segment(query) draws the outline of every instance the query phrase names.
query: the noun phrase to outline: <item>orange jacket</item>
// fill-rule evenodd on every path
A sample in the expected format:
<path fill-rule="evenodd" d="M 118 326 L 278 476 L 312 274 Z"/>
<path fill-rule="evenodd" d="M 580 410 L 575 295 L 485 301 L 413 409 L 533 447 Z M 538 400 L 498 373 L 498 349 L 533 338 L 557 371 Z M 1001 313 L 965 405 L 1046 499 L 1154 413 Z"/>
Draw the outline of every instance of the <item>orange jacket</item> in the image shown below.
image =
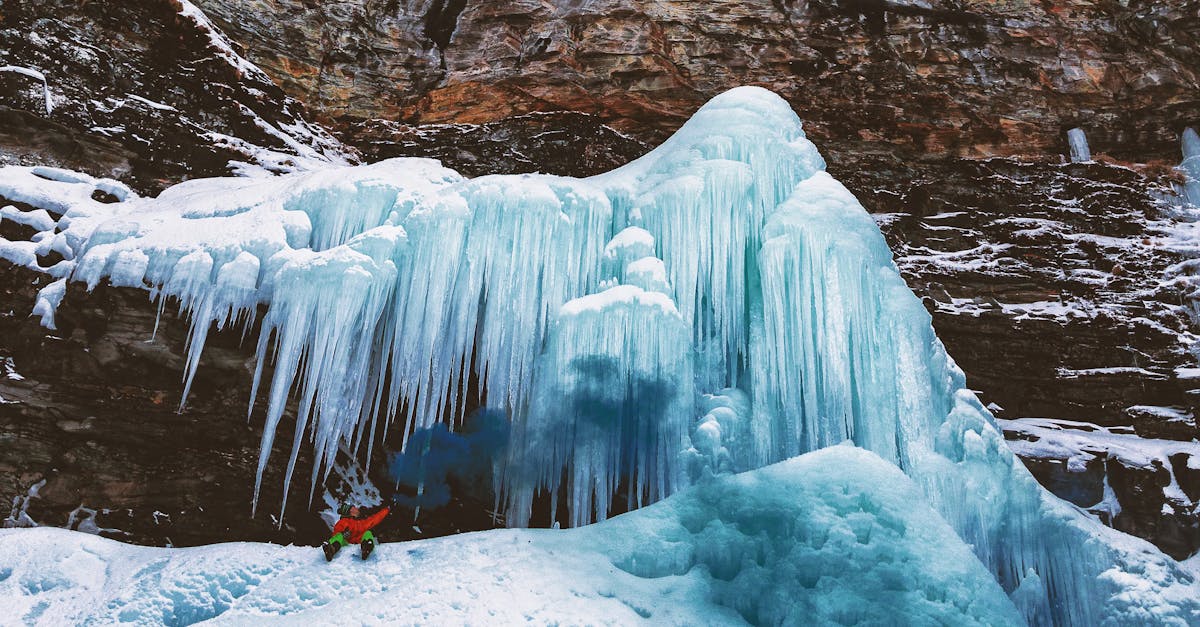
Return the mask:
<path fill-rule="evenodd" d="M 390 508 L 385 507 L 367 518 L 357 519 L 345 517 L 341 518 L 335 525 L 333 529 L 333 534 L 344 533 L 346 538 L 349 543 L 354 544 L 361 542 L 363 534 L 368 530 L 379 524 L 389 514 Z"/>

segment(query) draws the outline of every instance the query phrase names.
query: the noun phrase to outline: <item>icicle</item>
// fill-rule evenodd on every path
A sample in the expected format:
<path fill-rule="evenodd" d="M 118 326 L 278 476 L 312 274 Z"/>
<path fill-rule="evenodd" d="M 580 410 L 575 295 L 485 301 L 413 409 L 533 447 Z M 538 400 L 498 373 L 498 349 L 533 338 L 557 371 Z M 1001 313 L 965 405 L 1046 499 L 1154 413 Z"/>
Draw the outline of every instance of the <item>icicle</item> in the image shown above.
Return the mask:
<path fill-rule="evenodd" d="M 564 305 L 537 374 L 537 395 L 528 412 L 515 415 L 505 478 L 507 498 L 506 520 L 510 526 L 527 526 L 534 493 L 543 489 L 556 500 L 565 471 L 567 501 L 571 527 L 607 518 L 611 497 L 623 483 L 634 506 L 660 499 L 677 488 L 681 472 L 679 455 L 684 449 L 684 436 L 693 416 L 692 372 L 689 356 L 689 330 L 669 297 L 633 286 L 616 286 L 601 293 L 576 299 Z"/>
<path fill-rule="evenodd" d="M 1200 208 L 1200 136 L 1195 129 L 1189 127 L 1184 130 L 1181 137 L 1181 147 L 1183 159 L 1179 168 L 1184 174 L 1183 195 L 1186 201 Z"/>
<path fill-rule="evenodd" d="M 1092 159 L 1087 139 L 1084 131 L 1080 128 L 1072 128 L 1067 133 L 1070 152 L 1070 159 L 1074 163 L 1090 162 Z"/>

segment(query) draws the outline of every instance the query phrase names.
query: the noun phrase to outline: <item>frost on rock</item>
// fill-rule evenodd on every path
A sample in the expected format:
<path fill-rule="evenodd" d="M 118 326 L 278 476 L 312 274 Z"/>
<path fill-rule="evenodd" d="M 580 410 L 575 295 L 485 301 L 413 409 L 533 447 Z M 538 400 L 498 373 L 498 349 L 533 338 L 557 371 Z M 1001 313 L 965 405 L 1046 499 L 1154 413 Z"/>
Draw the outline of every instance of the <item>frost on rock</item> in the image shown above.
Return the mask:
<path fill-rule="evenodd" d="M 512 419 L 511 446 L 500 462 L 497 493 L 510 524 L 526 524 L 535 497 L 564 498 L 572 526 L 608 517 L 619 494 L 628 508 L 666 497 L 692 480 L 705 483 L 849 440 L 901 469 L 1034 624 L 1195 623 L 1200 615 L 1196 579 L 1148 544 L 1107 529 L 1042 489 L 1011 451 L 933 332 L 929 314 L 900 278 L 877 226 L 853 196 L 830 176 L 787 102 L 760 88 L 737 88 L 712 100 L 662 146 L 624 168 L 586 180 L 536 175 L 464 178 L 428 160 L 406 159 L 265 179 L 211 179 L 183 183 L 152 200 L 132 198 L 105 206 L 90 199 L 96 181 L 49 180 L 21 167 L 0 169 L 0 195 L 62 217 L 36 242 L 0 242 L 0 256 L 93 287 L 101 281 L 144 286 L 161 302 L 176 301 L 192 321 L 186 377 L 189 383 L 211 327 L 249 327 L 264 308 L 253 390 L 270 398 L 259 469 L 265 469 L 276 429 L 293 390 L 300 406 L 287 479 L 306 437 L 317 453 L 312 487 L 327 473 L 340 447 L 354 453 L 397 418 L 404 433 L 461 420 L 465 392 L 477 380 L 483 405 Z M 28 245 L 63 248 L 64 261 L 45 269 Z M 714 557 L 708 569 L 725 573 L 728 565 Z M 273 361 L 271 381 L 260 381 Z"/>

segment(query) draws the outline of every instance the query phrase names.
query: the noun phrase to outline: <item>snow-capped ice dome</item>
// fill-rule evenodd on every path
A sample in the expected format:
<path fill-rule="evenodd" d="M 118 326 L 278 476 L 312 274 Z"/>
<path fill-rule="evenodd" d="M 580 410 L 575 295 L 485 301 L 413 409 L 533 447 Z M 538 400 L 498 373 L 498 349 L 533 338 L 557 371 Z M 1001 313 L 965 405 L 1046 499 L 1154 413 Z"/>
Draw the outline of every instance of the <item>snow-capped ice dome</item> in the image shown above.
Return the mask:
<path fill-rule="evenodd" d="M 430 160 L 404 159 L 263 180 L 211 179 L 178 185 L 158 197 L 103 205 L 90 200 L 94 180 L 48 182 L 26 168 L 4 168 L 0 193 L 63 216 L 31 242 L 0 242 L 0 255 L 33 267 L 43 251 L 62 250 L 65 261 L 46 271 L 93 285 L 104 279 L 176 299 L 192 319 L 189 382 L 210 326 L 249 324 L 265 304 L 254 388 L 270 358 L 275 362 L 259 469 L 260 478 L 290 391 L 296 388 L 300 407 L 287 480 L 307 433 L 315 446 L 314 485 L 340 448 L 356 449 L 396 415 L 405 430 L 458 419 L 470 374 L 477 375 L 489 405 L 511 415 L 514 430 L 499 489 L 510 523 L 526 523 L 534 493 L 566 496 L 571 525 L 604 519 L 619 488 L 633 507 L 666 497 L 706 472 L 755 468 L 849 440 L 902 469 L 1008 593 L 1029 622 L 1065 624 L 1200 621 L 1195 580 L 1151 546 L 1105 529 L 1042 489 L 1012 453 L 936 337 L 928 313 L 900 278 L 879 230 L 851 193 L 824 171 L 824 162 L 787 103 L 767 90 L 746 87 L 715 97 L 661 147 L 623 168 L 586 180 L 539 175 L 491 176 L 468 180 Z M 43 298 L 51 311 L 65 284 L 57 283 Z M 711 407 L 708 394 L 744 400 Z"/>

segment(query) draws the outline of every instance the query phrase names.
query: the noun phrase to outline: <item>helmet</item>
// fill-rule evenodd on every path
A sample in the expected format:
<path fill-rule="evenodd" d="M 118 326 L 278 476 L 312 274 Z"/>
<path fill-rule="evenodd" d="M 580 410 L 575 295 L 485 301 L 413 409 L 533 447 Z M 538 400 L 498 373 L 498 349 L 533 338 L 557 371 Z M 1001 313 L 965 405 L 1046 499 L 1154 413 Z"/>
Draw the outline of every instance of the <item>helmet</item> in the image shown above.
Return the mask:
<path fill-rule="evenodd" d="M 351 506 L 349 503 L 341 503 L 338 507 L 337 512 L 339 516 L 346 516 L 350 514 Z"/>

